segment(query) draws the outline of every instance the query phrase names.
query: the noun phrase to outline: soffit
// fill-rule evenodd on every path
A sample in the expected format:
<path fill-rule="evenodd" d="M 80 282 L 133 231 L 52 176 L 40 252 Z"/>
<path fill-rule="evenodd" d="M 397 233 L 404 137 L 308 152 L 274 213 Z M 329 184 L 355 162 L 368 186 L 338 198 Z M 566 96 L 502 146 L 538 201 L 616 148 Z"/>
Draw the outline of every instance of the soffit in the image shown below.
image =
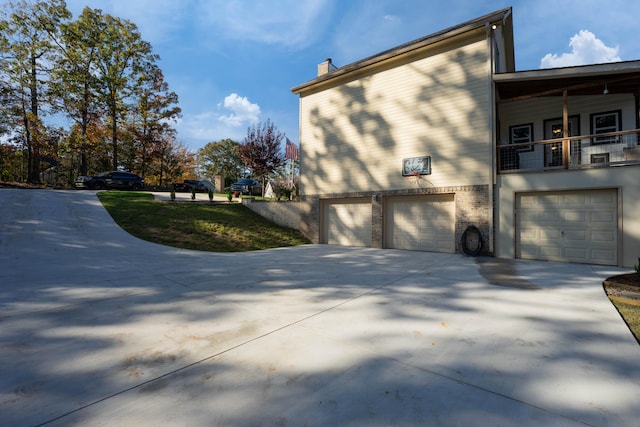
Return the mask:
<path fill-rule="evenodd" d="M 545 96 L 562 96 L 565 89 L 569 96 L 592 95 L 603 94 L 605 86 L 609 94 L 631 94 L 640 95 L 640 61 L 629 61 L 616 63 L 529 71 L 499 74 L 494 75 L 494 80 L 499 98 L 502 102 Z"/>

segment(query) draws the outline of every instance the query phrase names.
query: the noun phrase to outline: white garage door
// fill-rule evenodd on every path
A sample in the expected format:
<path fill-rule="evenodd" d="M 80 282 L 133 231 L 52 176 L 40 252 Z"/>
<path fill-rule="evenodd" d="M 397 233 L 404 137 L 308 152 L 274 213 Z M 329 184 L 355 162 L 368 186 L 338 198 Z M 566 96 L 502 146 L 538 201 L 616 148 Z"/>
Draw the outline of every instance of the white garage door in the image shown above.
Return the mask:
<path fill-rule="evenodd" d="M 360 199 L 349 199 L 325 201 L 324 206 L 323 242 L 325 243 L 346 246 L 359 246 L 370 247 L 372 243 L 372 207 L 370 198 L 364 198 Z"/>
<path fill-rule="evenodd" d="M 588 191 L 574 191 L 523 193 L 517 196 L 517 209 L 516 256 L 520 258 L 608 265 L 617 265 L 617 251 L 618 221 L 617 204 L 618 198 L 616 190 L 592 190 Z"/>
<path fill-rule="evenodd" d="M 451 253 L 455 252 L 455 213 L 454 197 L 451 193 L 445 195 L 407 196 L 387 199 L 385 215 L 385 247 L 390 248 L 438 252 Z"/>

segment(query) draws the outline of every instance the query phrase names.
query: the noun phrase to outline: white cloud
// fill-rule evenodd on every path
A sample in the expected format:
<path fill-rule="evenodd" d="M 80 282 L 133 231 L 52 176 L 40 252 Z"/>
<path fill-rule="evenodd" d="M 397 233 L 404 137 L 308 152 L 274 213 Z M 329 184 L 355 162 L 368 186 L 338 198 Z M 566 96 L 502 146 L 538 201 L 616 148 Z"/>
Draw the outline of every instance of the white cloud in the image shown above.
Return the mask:
<path fill-rule="evenodd" d="M 254 124 L 259 121 L 260 109 L 259 105 L 251 103 L 246 97 L 240 97 L 237 93 L 233 93 L 224 98 L 224 108 L 232 111 L 232 113 L 228 115 L 223 115 L 219 117 L 219 120 L 231 126 L 238 127 L 244 125 Z"/>
<path fill-rule="evenodd" d="M 242 97 L 235 93 L 226 96 L 218 106 L 218 110 L 193 113 L 183 110 L 183 117 L 177 121 L 178 140 L 186 141 L 189 148 L 196 150 L 209 142 L 222 140 L 228 138 L 241 142 L 246 136 L 248 127 L 259 122 L 261 110 L 258 104 L 251 103 L 246 97 Z M 229 110 L 230 114 L 224 115 L 220 114 L 221 109 Z"/>
<path fill-rule="evenodd" d="M 618 55 L 619 47 L 607 47 L 603 41 L 599 39 L 591 32 L 587 30 L 582 30 L 578 33 L 571 37 L 569 45 L 573 50 L 568 53 L 563 53 L 560 55 L 549 53 L 543 57 L 540 64 L 540 68 L 551 68 L 602 63 L 622 61 Z"/>

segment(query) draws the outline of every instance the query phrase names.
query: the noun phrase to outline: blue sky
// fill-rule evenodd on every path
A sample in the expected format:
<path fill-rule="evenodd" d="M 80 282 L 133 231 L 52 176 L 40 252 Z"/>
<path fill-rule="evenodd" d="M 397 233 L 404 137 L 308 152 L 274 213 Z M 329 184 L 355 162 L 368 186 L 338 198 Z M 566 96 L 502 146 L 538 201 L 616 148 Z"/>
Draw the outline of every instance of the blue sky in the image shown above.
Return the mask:
<path fill-rule="evenodd" d="M 640 2 L 633 0 L 590 1 L 586 0 L 274 0 L 66 0 L 69 8 L 76 17 L 85 5 L 136 23 L 144 39 L 152 44 L 171 90 L 178 94 L 183 115 L 176 127 L 179 140 L 194 152 L 209 142 L 229 138 L 242 142 L 249 125 L 269 119 L 294 142 L 298 143 L 298 98 L 289 89 L 316 77 L 317 64 L 331 56 L 335 65 L 342 66 L 393 47 L 509 6 L 513 8 L 516 67 L 518 71 L 560 66 L 640 59 L 640 37 L 637 32 L 637 21 L 640 16 Z"/>

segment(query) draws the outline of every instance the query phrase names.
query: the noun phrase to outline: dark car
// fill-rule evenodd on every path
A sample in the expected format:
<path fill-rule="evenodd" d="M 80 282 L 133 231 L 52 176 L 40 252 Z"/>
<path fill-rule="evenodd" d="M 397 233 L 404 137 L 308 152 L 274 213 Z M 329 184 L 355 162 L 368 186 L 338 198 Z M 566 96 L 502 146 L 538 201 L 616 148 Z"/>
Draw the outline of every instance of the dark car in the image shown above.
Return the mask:
<path fill-rule="evenodd" d="M 233 194 L 254 195 L 261 195 L 262 189 L 259 181 L 252 179 L 241 179 L 231 185 L 231 191 Z"/>
<path fill-rule="evenodd" d="M 194 187 L 196 192 L 208 192 L 208 187 L 204 183 L 199 180 L 186 180 L 182 183 L 175 183 L 174 188 L 176 192 L 191 192 Z"/>
<path fill-rule="evenodd" d="M 136 174 L 122 171 L 103 172 L 95 176 L 78 176 L 75 183 L 75 188 L 82 189 L 126 189 L 139 190 L 144 188 L 144 180 Z"/>

